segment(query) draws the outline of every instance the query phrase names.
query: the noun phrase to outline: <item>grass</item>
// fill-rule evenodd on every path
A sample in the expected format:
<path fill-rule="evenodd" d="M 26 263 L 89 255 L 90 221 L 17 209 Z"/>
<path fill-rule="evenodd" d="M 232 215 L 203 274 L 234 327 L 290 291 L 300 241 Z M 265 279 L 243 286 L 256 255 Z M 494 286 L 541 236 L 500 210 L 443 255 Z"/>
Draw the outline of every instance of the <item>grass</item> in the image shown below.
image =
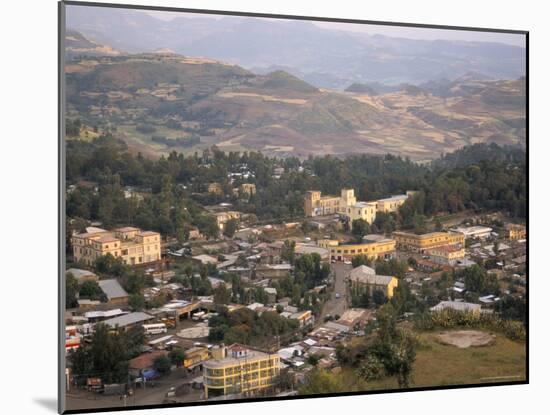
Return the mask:
<path fill-rule="evenodd" d="M 512 341 L 500 334 L 496 334 L 495 342 L 491 345 L 482 347 L 473 347 L 462 349 L 452 346 L 439 343 L 436 337 L 439 332 L 430 333 L 419 333 L 420 345 L 418 349 L 412 377 L 411 387 L 445 386 L 525 380 L 526 347 L 524 342 Z M 384 378 L 376 381 L 369 382 L 367 390 L 398 388 L 396 378 Z"/>

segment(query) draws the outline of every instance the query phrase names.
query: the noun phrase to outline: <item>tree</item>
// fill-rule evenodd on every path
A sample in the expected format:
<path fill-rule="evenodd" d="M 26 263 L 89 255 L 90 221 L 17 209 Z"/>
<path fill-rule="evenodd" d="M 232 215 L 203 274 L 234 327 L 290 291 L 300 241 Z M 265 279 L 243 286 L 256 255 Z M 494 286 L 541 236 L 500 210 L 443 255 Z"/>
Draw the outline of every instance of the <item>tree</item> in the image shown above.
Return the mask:
<path fill-rule="evenodd" d="M 231 302 L 231 292 L 227 289 L 225 284 L 222 283 L 217 286 L 214 290 L 214 303 L 217 304 L 221 305 L 228 304 Z"/>
<path fill-rule="evenodd" d="M 367 255 L 363 254 L 359 254 L 361 255 L 356 255 L 352 257 L 352 264 L 353 268 L 360 267 L 358 266 L 365 265 L 370 267 L 372 264 L 372 262 Z"/>
<path fill-rule="evenodd" d="M 307 363 L 308 363 L 313 366 L 317 366 L 320 360 L 321 360 L 321 356 L 317 354 L 309 354 L 307 358 Z"/>
<path fill-rule="evenodd" d="M 281 251 L 281 259 L 282 259 L 288 262 L 293 265 L 295 260 L 295 250 L 296 242 L 292 240 L 285 240 Z"/>
<path fill-rule="evenodd" d="M 386 303 L 387 302 L 387 298 L 383 291 L 378 289 L 375 289 L 372 294 L 372 298 L 374 303 L 378 306 L 380 306 Z"/>
<path fill-rule="evenodd" d="M 145 300 L 143 295 L 139 293 L 135 293 L 137 294 L 130 294 L 128 300 L 128 304 L 132 311 L 140 311 L 144 309 L 145 307 Z"/>
<path fill-rule="evenodd" d="M 153 361 L 153 367 L 156 371 L 162 375 L 168 374 L 171 370 L 172 361 L 166 356 L 165 355 L 161 355 L 156 357 L 155 357 Z"/>
<path fill-rule="evenodd" d="M 223 234 L 229 238 L 232 238 L 237 230 L 238 229 L 238 225 L 239 223 L 237 219 L 229 219 L 225 224 L 224 231 L 223 229 Z"/>
<path fill-rule="evenodd" d="M 179 348 L 175 348 L 168 353 L 168 357 L 173 365 L 177 365 L 175 366 L 180 367 L 182 366 L 185 359 L 186 358 L 184 350 L 183 350 Z"/>
<path fill-rule="evenodd" d="M 80 287 L 79 297 L 93 300 L 97 300 L 106 301 L 106 297 L 99 285 L 96 281 L 85 281 Z"/>
<path fill-rule="evenodd" d="M 361 242 L 364 236 L 368 234 L 370 231 L 370 226 L 368 222 L 366 220 L 362 219 L 355 219 L 357 220 L 353 220 L 352 225 L 351 232 L 357 242 Z"/>
<path fill-rule="evenodd" d="M 77 296 L 79 292 L 79 287 L 77 279 L 71 274 L 73 273 L 68 273 L 66 277 L 66 307 L 67 309 L 75 307 L 78 305 L 77 300 Z"/>
<path fill-rule="evenodd" d="M 344 392 L 345 388 L 339 377 L 333 375 L 325 369 L 315 368 L 309 372 L 305 379 L 304 383 L 300 386 L 299 391 L 300 394 L 322 394 Z"/>

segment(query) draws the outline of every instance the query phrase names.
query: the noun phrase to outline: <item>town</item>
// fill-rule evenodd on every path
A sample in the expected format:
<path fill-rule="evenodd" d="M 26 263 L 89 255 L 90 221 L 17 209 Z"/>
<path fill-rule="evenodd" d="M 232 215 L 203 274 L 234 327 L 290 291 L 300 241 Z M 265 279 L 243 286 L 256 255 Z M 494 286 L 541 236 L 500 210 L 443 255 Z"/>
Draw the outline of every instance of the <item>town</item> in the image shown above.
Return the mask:
<path fill-rule="evenodd" d="M 357 156 L 345 161 L 337 158 L 271 159 L 256 153 L 224 153 L 215 148 L 187 157 L 175 153 L 154 163 L 126 152 L 115 139 L 104 137 L 95 144 L 71 142 L 69 150 L 78 155 L 68 159 L 67 208 L 66 388 L 68 408 L 91 408 L 352 391 L 524 379 L 527 234 L 523 201 L 486 192 L 481 177 L 499 168 L 519 174 L 525 165 L 520 162 L 471 161 L 472 154 L 466 150 L 456 153 L 464 159 L 465 180 L 459 183 L 460 167 L 437 166 L 425 167 L 397 157 Z M 472 355 L 469 345 L 485 346 L 513 355 L 507 364 L 488 363 L 485 371 L 478 355 Z M 467 360 L 477 369 L 456 363 L 451 371 L 432 374 L 440 359 Z M 338 178 L 338 168 L 357 169 L 344 177 L 357 177 L 355 182 Z M 103 160 L 107 149 L 114 154 Z"/>

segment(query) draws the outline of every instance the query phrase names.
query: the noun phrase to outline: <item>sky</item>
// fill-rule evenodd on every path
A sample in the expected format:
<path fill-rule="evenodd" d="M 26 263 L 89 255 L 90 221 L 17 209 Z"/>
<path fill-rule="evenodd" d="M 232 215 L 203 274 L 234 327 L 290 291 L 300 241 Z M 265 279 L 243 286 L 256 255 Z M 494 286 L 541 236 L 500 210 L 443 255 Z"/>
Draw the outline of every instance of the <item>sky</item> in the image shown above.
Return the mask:
<path fill-rule="evenodd" d="M 525 36 L 521 34 L 499 33 L 462 30 L 451 30 L 420 28 L 380 25 L 325 22 L 311 22 L 314 24 L 325 29 L 367 34 L 372 35 L 378 34 L 393 37 L 398 37 L 412 39 L 435 40 L 439 39 L 444 40 L 472 41 L 487 42 L 495 42 L 524 47 L 525 45 Z M 208 18 L 219 19 L 227 16 L 174 12 L 155 11 L 145 10 L 143 12 L 160 19 L 165 20 L 170 20 L 177 17 L 202 18 Z"/>

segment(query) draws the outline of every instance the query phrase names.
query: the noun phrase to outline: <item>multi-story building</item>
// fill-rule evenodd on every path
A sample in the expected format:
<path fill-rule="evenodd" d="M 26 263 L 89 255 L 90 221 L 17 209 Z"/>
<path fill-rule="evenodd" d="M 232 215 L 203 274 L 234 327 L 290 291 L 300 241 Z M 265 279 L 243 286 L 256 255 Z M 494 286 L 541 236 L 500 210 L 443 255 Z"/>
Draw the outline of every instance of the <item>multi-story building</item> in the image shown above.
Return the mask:
<path fill-rule="evenodd" d="M 183 366 L 187 369 L 191 370 L 209 359 L 210 355 L 208 348 L 204 347 L 192 347 L 192 348 L 185 350 L 185 357 L 183 361 Z"/>
<path fill-rule="evenodd" d="M 348 277 L 348 282 L 351 295 L 361 295 L 367 292 L 370 296 L 376 290 L 382 291 L 387 298 L 392 298 L 394 294 L 394 290 L 398 285 L 398 279 L 393 276 L 376 275 L 375 270 L 362 264 L 361 266 L 354 268 L 350 273 Z"/>
<path fill-rule="evenodd" d="M 450 265 L 454 265 L 461 259 L 465 258 L 465 250 L 463 246 L 457 245 L 444 245 L 442 246 L 436 247 L 429 250 L 428 251 L 431 260 L 437 264 Z"/>
<path fill-rule="evenodd" d="M 325 247 L 330 250 L 330 259 L 336 261 L 350 261 L 354 256 L 361 255 L 365 255 L 371 259 L 386 258 L 391 258 L 395 254 L 396 241 L 382 236 L 374 239 L 365 239 L 362 243 L 352 244 L 341 244 L 337 241 L 333 240 L 322 240 L 318 241 L 319 246 Z"/>
<path fill-rule="evenodd" d="M 223 212 L 220 212 L 214 213 L 218 227 L 221 231 L 223 231 L 227 222 L 232 219 L 240 219 L 241 215 L 241 213 L 237 211 L 227 211 Z"/>
<path fill-rule="evenodd" d="M 465 237 L 463 233 L 441 232 L 433 232 L 420 235 L 406 232 L 394 232 L 393 234 L 397 247 L 403 249 L 423 253 L 430 249 L 447 245 L 459 245 L 463 248 L 465 245 Z"/>
<path fill-rule="evenodd" d="M 253 395 L 259 391 L 273 387 L 280 370 L 280 359 L 278 353 L 270 354 L 248 348 L 239 344 L 234 344 L 227 347 L 221 346 L 211 349 L 212 359 L 203 362 L 203 371 L 205 398 L 222 395 L 235 394 Z"/>
<path fill-rule="evenodd" d="M 256 192 L 256 185 L 251 183 L 243 183 L 239 188 L 240 192 L 242 193 L 250 196 L 255 194 Z"/>
<path fill-rule="evenodd" d="M 506 227 L 506 237 L 510 240 L 516 240 L 525 239 L 526 237 L 526 227 L 522 225 L 514 224 L 508 224 Z"/>
<path fill-rule="evenodd" d="M 362 219 L 371 224 L 375 221 L 376 217 L 377 207 L 377 202 L 358 202 L 353 205 L 349 206 L 345 210 L 344 214 L 348 219 L 351 224 L 355 220 Z"/>
<path fill-rule="evenodd" d="M 217 182 L 213 182 L 209 184 L 207 189 L 208 193 L 211 193 L 221 195 L 223 194 L 223 189 L 221 184 Z"/>
<path fill-rule="evenodd" d="M 109 254 L 116 258 L 121 257 L 125 264 L 133 265 L 137 265 L 154 262 L 161 259 L 161 240 L 159 232 L 147 231 L 141 231 L 140 229 L 132 227 L 125 227 L 109 231 L 101 229 L 96 229 L 92 232 L 81 233 L 73 235 L 71 239 L 74 257 L 77 262 L 82 262 L 88 265 L 93 265 L 97 258 Z"/>
<path fill-rule="evenodd" d="M 353 189 L 341 189 L 341 196 L 322 196 L 320 191 L 307 191 L 304 202 L 304 211 L 306 216 L 310 217 L 340 213 L 345 213 L 347 207 L 350 206 L 355 205 L 357 201 L 355 197 Z"/>
<path fill-rule="evenodd" d="M 407 199 L 411 197 L 418 192 L 414 191 L 408 191 L 403 195 L 398 195 L 392 196 L 388 198 L 380 199 L 376 201 L 377 207 L 377 211 L 386 213 L 395 212 L 399 209 L 399 207 L 403 205 Z"/>

